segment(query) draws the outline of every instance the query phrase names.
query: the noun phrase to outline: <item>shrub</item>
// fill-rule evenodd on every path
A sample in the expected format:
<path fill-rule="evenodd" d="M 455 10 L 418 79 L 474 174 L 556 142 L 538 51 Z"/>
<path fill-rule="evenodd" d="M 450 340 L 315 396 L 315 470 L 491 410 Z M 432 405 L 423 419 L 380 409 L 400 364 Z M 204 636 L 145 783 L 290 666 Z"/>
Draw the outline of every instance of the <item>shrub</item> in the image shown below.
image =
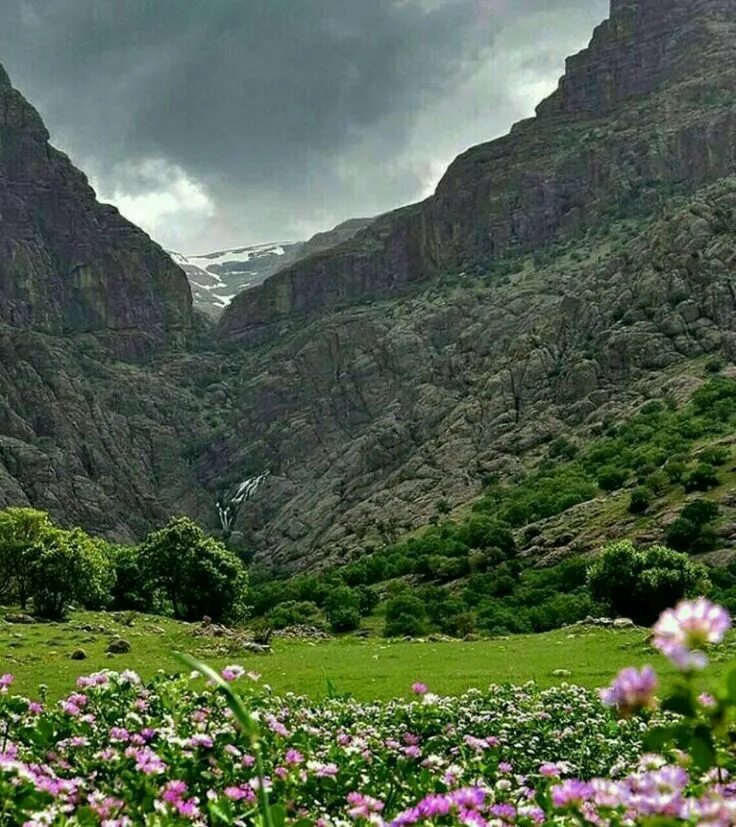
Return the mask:
<path fill-rule="evenodd" d="M 698 459 L 703 464 L 718 467 L 725 465 L 728 462 L 730 454 L 728 450 L 724 448 L 715 446 L 710 446 L 703 449 L 698 455 Z"/>
<path fill-rule="evenodd" d="M 682 480 L 685 490 L 689 492 L 696 491 L 706 491 L 718 486 L 720 482 L 716 469 L 711 465 L 704 463 L 700 463 L 693 469 L 685 474 Z"/>
<path fill-rule="evenodd" d="M 651 490 L 643 485 L 633 490 L 631 494 L 628 509 L 632 514 L 641 514 L 646 512 L 651 502 L 652 494 Z"/>
<path fill-rule="evenodd" d="M 637 550 L 630 541 L 622 541 L 607 546 L 600 557 L 590 568 L 588 574 L 588 584 L 593 599 L 602 603 L 612 612 L 618 615 L 626 616 L 643 625 L 651 624 L 662 611 L 680 600 L 703 592 L 709 585 L 705 569 L 689 560 L 688 556 L 662 546 L 655 546 L 647 550 Z"/>
<path fill-rule="evenodd" d="M 408 636 L 415 637 L 426 633 L 427 629 L 426 611 L 423 602 L 414 594 L 407 590 L 388 601 L 386 605 L 384 636 L 389 637 Z"/>
<path fill-rule="evenodd" d="M 215 620 L 238 620 L 244 616 L 246 608 L 247 573 L 240 559 L 217 540 L 206 536 L 201 528 L 188 517 L 172 519 L 164 528 L 149 535 L 140 550 L 140 564 L 145 580 L 154 590 L 160 590 L 171 605 L 174 614 L 178 619 L 197 620 L 206 615 Z"/>
<path fill-rule="evenodd" d="M 313 625 L 318 622 L 320 614 L 319 607 L 311 601 L 296 601 L 290 600 L 279 604 L 266 614 L 265 619 L 268 625 L 275 629 L 282 629 L 290 626 L 301 625 Z"/>
<path fill-rule="evenodd" d="M 681 516 L 672 523 L 668 528 L 665 534 L 665 542 L 672 548 L 678 551 L 685 552 L 690 552 L 694 550 L 695 543 L 700 533 L 700 526 L 692 521 Z"/>
<path fill-rule="evenodd" d="M 708 500 L 696 499 L 686 505 L 681 512 L 680 517 L 690 521 L 699 527 L 701 527 L 715 520 L 719 514 L 719 508 L 716 502 Z"/>
<path fill-rule="evenodd" d="M 611 466 L 606 466 L 598 472 L 597 480 L 598 486 L 604 491 L 609 493 L 620 489 L 627 479 L 627 473 L 622 469 Z"/>
<path fill-rule="evenodd" d="M 347 586 L 340 586 L 331 591 L 325 602 L 325 611 L 328 622 L 333 632 L 345 632 L 352 631 L 358 628 L 360 624 L 360 594 L 355 590 Z"/>

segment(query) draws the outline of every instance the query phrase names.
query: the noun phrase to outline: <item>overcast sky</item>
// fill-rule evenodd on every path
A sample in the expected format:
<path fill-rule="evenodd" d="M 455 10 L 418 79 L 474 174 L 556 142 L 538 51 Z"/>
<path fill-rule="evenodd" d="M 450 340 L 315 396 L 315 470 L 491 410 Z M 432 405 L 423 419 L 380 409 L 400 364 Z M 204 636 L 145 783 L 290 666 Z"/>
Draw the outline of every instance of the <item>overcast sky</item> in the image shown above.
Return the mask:
<path fill-rule="evenodd" d="M 163 245 L 189 254 L 262 241 L 301 239 L 350 217 L 376 214 L 429 195 L 449 162 L 465 148 L 505 133 L 513 122 L 532 113 L 536 103 L 556 86 L 567 55 L 587 45 L 593 26 L 607 14 L 608 0 L 1 0 L 0 59 L 16 85 L 42 113 L 55 144 L 66 151 L 90 177 L 102 200 L 111 201 Z"/>

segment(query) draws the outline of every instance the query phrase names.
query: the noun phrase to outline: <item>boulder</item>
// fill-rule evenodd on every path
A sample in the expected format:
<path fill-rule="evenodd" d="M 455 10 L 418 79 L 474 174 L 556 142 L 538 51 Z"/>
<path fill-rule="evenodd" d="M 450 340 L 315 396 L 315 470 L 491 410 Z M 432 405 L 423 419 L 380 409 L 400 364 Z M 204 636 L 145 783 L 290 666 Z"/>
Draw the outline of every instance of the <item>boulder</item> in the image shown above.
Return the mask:
<path fill-rule="evenodd" d="M 130 652 L 131 648 L 131 644 L 125 639 L 121 638 L 113 639 L 108 646 L 107 651 L 110 654 L 124 654 Z"/>
<path fill-rule="evenodd" d="M 88 657 L 86 651 L 82 648 L 78 648 L 73 651 L 70 655 L 70 659 L 75 660 L 84 660 Z"/>
<path fill-rule="evenodd" d="M 6 622 L 13 624 L 31 624 L 36 622 L 35 618 L 25 613 L 7 613 L 4 618 Z"/>

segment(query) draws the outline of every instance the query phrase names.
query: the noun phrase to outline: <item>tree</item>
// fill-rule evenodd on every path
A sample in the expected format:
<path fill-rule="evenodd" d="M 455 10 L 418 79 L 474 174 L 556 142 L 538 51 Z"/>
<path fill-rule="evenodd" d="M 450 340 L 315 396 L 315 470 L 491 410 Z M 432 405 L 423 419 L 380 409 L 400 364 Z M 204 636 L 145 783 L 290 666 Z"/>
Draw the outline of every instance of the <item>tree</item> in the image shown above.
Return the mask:
<path fill-rule="evenodd" d="M 327 619 L 333 632 L 348 632 L 359 628 L 361 615 L 360 610 L 361 600 L 358 591 L 347 586 L 339 586 L 330 592 L 325 602 L 325 611 Z"/>
<path fill-rule="evenodd" d="M 68 531 L 53 529 L 37 541 L 29 568 L 28 586 L 36 614 L 44 619 L 55 620 L 63 619 L 71 602 L 76 601 L 87 608 L 100 609 L 108 604 L 114 580 L 114 570 L 101 541 L 92 539 L 79 529 Z"/>
<path fill-rule="evenodd" d="M 117 610 L 149 611 L 152 607 L 152 591 L 142 572 L 139 548 L 134 546 L 109 546 L 108 552 L 115 574 L 115 582 L 112 594 L 112 606 Z"/>
<path fill-rule="evenodd" d="M 10 508 L 0 512 L 0 596 L 11 594 L 17 598 L 22 609 L 26 610 L 29 593 L 30 567 L 40 541 L 55 530 L 47 513 L 30 508 Z"/>
<path fill-rule="evenodd" d="M 704 593 L 710 585 L 704 567 L 694 563 L 685 555 L 663 546 L 655 546 L 645 550 L 637 550 L 630 541 L 621 541 L 607 546 L 600 557 L 590 568 L 588 574 L 588 584 L 592 597 L 604 604 L 612 612 L 621 616 L 626 616 L 643 625 L 651 625 L 665 608 L 674 605 L 681 599 Z"/>
<path fill-rule="evenodd" d="M 239 620 L 246 612 L 247 572 L 239 558 L 218 541 L 205 535 L 202 529 L 188 517 L 173 518 L 164 528 L 150 534 L 140 549 L 140 564 L 143 577 L 150 587 L 161 592 L 170 604 L 176 618 L 196 621 L 206 615 L 216 620 Z"/>
<path fill-rule="evenodd" d="M 389 601 L 386 606 L 386 621 L 384 631 L 385 637 L 410 636 L 414 637 L 424 634 L 427 629 L 426 611 L 423 602 L 409 590 L 405 590 Z"/>

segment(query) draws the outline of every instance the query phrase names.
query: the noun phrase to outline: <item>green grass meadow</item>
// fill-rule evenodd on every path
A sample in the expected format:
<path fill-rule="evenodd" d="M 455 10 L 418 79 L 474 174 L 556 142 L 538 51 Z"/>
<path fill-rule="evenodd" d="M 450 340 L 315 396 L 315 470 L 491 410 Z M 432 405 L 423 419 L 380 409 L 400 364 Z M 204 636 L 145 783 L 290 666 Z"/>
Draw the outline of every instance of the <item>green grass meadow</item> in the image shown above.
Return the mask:
<path fill-rule="evenodd" d="M 111 615 L 85 612 L 72 615 L 69 622 L 26 625 L 0 624 L 0 672 L 12 672 L 17 680 L 13 690 L 36 697 L 41 684 L 47 685 L 49 697 L 57 698 L 70 691 L 77 676 L 102 669 L 134 669 L 147 679 L 158 671 L 173 672 L 181 670 L 173 652 L 186 651 L 218 667 L 234 662 L 262 674 L 262 682 L 279 694 L 292 692 L 318 698 L 332 691 L 349 694 L 362 701 L 409 695 L 412 682 L 422 681 L 439 694 L 458 694 L 472 687 L 484 687 L 492 683 L 523 683 L 532 679 L 543 687 L 569 682 L 592 688 L 606 685 L 621 666 L 652 663 L 667 682 L 674 673 L 647 643 L 647 629 L 621 630 L 573 627 L 549 633 L 474 641 L 417 642 L 390 642 L 378 637 L 364 639 L 345 637 L 319 642 L 276 640 L 271 654 L 258 655 L 232 650 L 223 653 L 224 639 L 197 636 L 196 627 L 157 617 L 137 616 L 132 627 L 116 622 Z M 736 640 L 730 639 L 717 655 L 716 669 L 722 672 L 735 660 Z M 133 648 L 125 655 L 107 655 L 106 648 L 116 634 L 127 639 Z M 71 660 L 70 653 L 80 647 L 88 654 L 86 660 Z"/>

